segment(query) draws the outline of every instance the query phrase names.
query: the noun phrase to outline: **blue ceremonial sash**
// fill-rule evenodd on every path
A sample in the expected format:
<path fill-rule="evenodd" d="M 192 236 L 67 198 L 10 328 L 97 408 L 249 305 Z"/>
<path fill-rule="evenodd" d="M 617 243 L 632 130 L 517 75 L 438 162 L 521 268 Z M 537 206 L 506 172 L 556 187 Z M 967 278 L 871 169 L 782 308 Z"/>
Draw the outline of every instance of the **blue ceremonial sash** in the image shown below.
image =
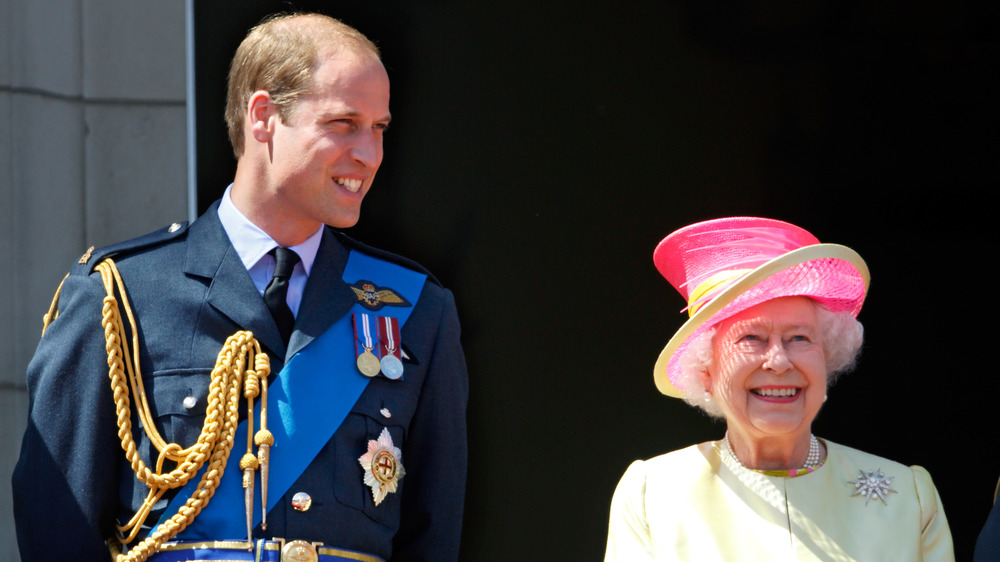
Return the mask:
<path fill-rule="evenodd" d="M 351 312 L 370 312 L 359 303 L 321 335 L 293 356 L 268 388 L 269 429 L 275 437 L 270 452 L 270 474 L 268 486 L 268 512 L 272 509 L 332 437 L 371 380 L 361 374 L 356 366 L 355 339 Z M 183 540 L 216 540 L 246 538 L 245 498 L 239 462 L 245 451 L 247 424 L 245 419 L 238 427 L 223 478 L 210 501 L 188 528 L 177 536 Z M 388 306 L 378 310 L 377 315 L 396 317 L 401 325 L 406 322 L 422 291 L 427 276 L 356 251 L 351 251 L 342 279 L 350 284 L 363 279 L 390 288 L 405 298 L 412 306 Z M 161 524 L 177 512 L 197 489 L 204 467 L 173 499 L 161 518 Z M 261 518 L 259 483 L 254 496 L 253 525 L 257 527 Z M 260 401 L 255 406 L 255 419 L 259 419 Z"/>

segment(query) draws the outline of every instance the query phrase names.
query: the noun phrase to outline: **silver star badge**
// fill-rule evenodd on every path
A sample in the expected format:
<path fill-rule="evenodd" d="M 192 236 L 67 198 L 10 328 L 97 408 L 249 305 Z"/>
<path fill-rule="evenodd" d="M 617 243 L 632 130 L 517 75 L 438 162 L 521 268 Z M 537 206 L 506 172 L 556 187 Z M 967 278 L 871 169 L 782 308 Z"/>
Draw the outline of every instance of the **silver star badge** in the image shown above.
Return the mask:
<path fill-rule="evenodd" d="M 383 428 L 379 438 L 368 442 L 367 452 L 358 459 L 364 471 L 364 485 L 371 487 L 374 503 L 377 507 L 384 500 L 388 493 L 396 493 L 399 481 L 405 474 L 401 459 L 401 451 L 394 444 L 387 428 Z"/>
<path fill-rule="evenodd" d="M 886 498 L 889 492 L 896 493 L 898 492 L 891 488 L 891 480 L 895 477 L 886 475 L 879 469 L 866 472 L 859 468 L 859 475 L 857 480 L 847 482 L 855 485 L 855 491 L 851 496 L 863 495 L 866 499 L 866 507 L 871 498 L 875 497 L 887 505 Z"/>

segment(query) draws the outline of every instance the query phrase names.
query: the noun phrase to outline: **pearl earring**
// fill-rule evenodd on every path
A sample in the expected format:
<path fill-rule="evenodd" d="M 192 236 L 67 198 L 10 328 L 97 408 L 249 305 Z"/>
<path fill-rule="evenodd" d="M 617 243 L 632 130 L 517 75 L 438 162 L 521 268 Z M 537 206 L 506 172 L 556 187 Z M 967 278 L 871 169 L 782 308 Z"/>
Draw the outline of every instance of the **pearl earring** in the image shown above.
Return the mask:
<path fill-rule="evenodd" d="M 706 402 L 710 402 L 712 399 L 712 394 L 708 391 L 706 390 L 703 395 L 703 400 Z"/>

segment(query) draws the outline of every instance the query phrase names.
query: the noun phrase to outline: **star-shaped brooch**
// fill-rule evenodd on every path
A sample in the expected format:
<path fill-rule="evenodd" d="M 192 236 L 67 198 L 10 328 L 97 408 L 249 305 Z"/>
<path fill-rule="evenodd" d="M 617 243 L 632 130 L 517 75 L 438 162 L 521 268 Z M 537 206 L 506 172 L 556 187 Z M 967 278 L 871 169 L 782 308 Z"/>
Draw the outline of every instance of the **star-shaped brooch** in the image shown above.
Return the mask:
<path fill-rule="evenodd" d="M 851 484 L 854 484 L 855 490 L 852 496 L 863 495 L 866 499 L 866 507 L 872 497 L 878 498 L 885 505 L 887 505 L 886 498 L 889 493 L 897 493 L 897 491 L 891 488 L 891 480 L 895 477 L 886 475 L 879 469 L 866 472 L 859 468 L 859 475 L 856 481 L 847 481 Z"/>
<path fill-rule="evenodd" d="M 371 487 L 375 506 L 379 505 L 385 498 L 387 494 L 396 492 L 399 480 L 406 474 L 401 461 L 401 452 L 399 448 L 395 447 L 387 428 L 383 428 L 378 440 L 369 440 L 367 452 L 358 459 L 364 471 L 364 484 Z"/>

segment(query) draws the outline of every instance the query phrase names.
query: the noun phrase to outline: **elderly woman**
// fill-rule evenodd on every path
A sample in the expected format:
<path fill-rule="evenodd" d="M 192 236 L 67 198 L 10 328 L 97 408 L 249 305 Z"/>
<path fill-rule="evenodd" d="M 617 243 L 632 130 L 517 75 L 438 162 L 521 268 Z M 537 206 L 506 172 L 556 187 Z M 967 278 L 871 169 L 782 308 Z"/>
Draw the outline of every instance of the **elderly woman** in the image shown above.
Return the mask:
<path fill-rule="evenodd" d="M 810 426 L 827 398 L 826 389 L 837 373 L 851 367 L 862 343 L 862 327 L 855 318 L 864 300 L 869 278 L 866 263 L 853 251 L 840 245 L 822 244 L 807 231 L 782 221 L 741 217 L 708 221 L 685 227 L 664 239 L 653 254 L 656 267 L 687 300 L 690 317 L 665 347 L 653 369 L 657 389 L 726 420 L 726 436 L 631 465 L 621 479 L 612 501 L 606 561 L 683 560 L 954 560 L 951 536 L 939 496 L 925 468 L 910 467 L 813 436 Z"/>

